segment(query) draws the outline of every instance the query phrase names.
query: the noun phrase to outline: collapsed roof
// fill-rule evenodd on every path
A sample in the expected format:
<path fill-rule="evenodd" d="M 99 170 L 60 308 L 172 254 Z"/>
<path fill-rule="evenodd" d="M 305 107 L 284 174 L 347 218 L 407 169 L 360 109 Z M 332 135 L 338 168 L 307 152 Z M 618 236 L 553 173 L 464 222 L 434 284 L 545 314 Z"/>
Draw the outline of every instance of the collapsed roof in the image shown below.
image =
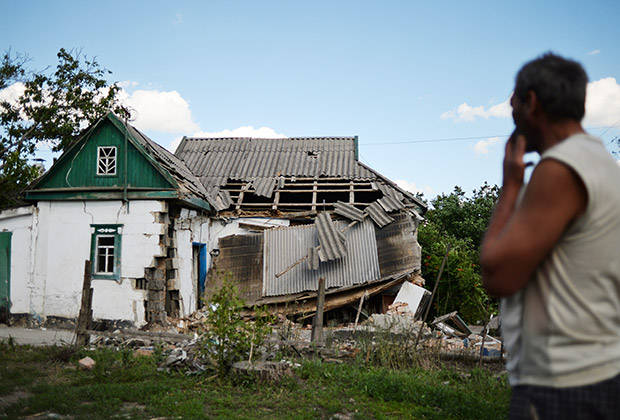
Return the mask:
<path fill-rule="evenodd" d="M 200 180 L 208 192 L 209 199 L 217 211 L 233 210 L 240 211 L 293 211 L 334 209 L 338 200 L 364 209 L 375 200 L 383 199 L 378 204 L 387 211 L 408 207 L 423 213 L 427 209 L 424 203 L 377 172 L 358 161 L 358 146 L 357 137 L 305 137 L 268 139 L 262 138 L 192 138 L 184 137 L 175 153 Z"/>

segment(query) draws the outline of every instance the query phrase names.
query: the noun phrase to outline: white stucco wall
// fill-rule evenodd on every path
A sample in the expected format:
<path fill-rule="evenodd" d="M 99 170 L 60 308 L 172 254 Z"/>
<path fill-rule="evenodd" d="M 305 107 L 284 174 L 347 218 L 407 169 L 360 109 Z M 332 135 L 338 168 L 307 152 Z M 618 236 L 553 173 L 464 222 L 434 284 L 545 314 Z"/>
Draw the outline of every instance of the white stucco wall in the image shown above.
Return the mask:
<path fill-rule="evenodd" d="M 33 221 L 36 217 L 36 209 L 32 206 L 6 210 L 0 213 L 0 232 L 12 232 L 11 241 L 10 277 L 9 292 L 11 304 L 10 311 L 14 313 L 29 313 L 29 286 L 30 271 L 32 270 L 31 259 L 31 247 L 33 232 L 36 232 L 36 226 L 33 226 Z"/>
<path fill-rule="evenodd" d="M 197 280 L 193 276 L 193 257 L 192 242 L 205 243 L 207 246 L 207 271 L 211 266 L 211 251 L 218 248 L 218 239 L 230 235 L 250 233 L 239 223 L 264 227 L 289 226 L 290 222 L 286 219 L 258 218 L 212 219 L 204 215 L 199 215 L 195 211 L 183 209 L 175 222 L 175 228 L 177 251 L 176 263 L 177 267 L 177 287 L 180 291 L 181 301 L 181 310 L 184 316 L 196 311 L 197 295 Z"/>
<path fill-rule="evenodd" d="M 199 214 L 194 210 L 182 209 L 181 213 L 175 221 L 175 237 L 177 250 L 177 254 L 175 258 L 175 265 L 177 268 L 176 286 L 179 291 L 181 302 L 181 315 L 186 316 L 197 310 L 197 279 L 194 278 L 193 271 L 193 253 L 192 246 L 194 242 L 205 243 L 209 233 L 209 217 L 206 215 Z"/>
<path fill-rule="evenodd" d="M 130 201 L 128 208 L 120 201 L 69 201 L 59 202 L 47 201 L 38 203 L 38 226 L 34 251 L 34 271 L 30 280 L 29 313 L 36 316 L 57 316 L 75 318 L 79 312 L 85 260 L 90 259 L 91 245 L 91 224 L 122 224 L 121 247 L 121 281 L 93 279 L 93 318 L 98 319 L 127 320 L 139 325 L 144 324 L 144 303 L 147 291 L 135 289 L 133 279 L 144 277 L 144 268 L 152 265 L 154 256 L 162 253 L 159 242 L 159 235 L 164 233 L 164 225 L 156 221 L 155 213 L 165 211 L 165 203 L 153 200 Z M 14 308 L 13 313 L 24 312 L 22 308 Z"/>

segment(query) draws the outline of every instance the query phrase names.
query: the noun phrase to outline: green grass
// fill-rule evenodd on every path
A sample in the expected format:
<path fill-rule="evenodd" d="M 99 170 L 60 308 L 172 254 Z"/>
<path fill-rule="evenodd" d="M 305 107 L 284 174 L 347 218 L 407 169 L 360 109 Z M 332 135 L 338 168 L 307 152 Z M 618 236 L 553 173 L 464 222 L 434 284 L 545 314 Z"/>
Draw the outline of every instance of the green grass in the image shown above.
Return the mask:
<path fill-rule="evenodd" d="M 420 368 L 398 371 L 366 366 L 358 363 L 336 364 L 307 361 L 292 376 L 273 382 L 211 377 L 207 375 L 188 376 L 180 373 L 157 372 L 157 357 L 134 357 L 130 351 L 99 350 L 71 352 L 65 348 L 16 346 L 0 343 L 0 398 L 20 392 L 25 394 L 8 406 L 0 406 L 0 418 L 3 412 L 11 419 L 43 412 L 51 412 L 76 418 L 101 419 L 116 416 L 120 418 L 150 418 L 159 416 L 189 418 L 282 418 L 303 419 L 328 418 L 338 413 L 361 419 L 376 418 L 467 419 L 494 419 L 506 417 L 510 391 L 505 379 L 485 370 L 471 369 L 468 375 L 450 368 L 424 370 Z M 78 359 L 87 355 L 97 362 L 92 372 L 76 369 Z"/>

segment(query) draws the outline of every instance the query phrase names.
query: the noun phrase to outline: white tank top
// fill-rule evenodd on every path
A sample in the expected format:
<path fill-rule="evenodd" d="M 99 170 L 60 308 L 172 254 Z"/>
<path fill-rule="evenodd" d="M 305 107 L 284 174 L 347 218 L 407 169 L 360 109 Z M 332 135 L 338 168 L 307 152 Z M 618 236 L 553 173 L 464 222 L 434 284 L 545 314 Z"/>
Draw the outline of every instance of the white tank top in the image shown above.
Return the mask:
<path fill-rule="evenodd" d="M 511 385 L 524 384 L 559 387 L 581 386 L 611 378 L 620 373 L 620 167 L 598 138 L 585 134 L 578 134 L 570 137 L 544 152 L 540 160 L 554 159 L 570 167 L 582 180 L 587 191 L 588 201 L 585 213 L 569 226 L 551 252 L 539 266 L 525 288 L 501 302 L 502 330 L 509 355 L 507 365 Z"/>

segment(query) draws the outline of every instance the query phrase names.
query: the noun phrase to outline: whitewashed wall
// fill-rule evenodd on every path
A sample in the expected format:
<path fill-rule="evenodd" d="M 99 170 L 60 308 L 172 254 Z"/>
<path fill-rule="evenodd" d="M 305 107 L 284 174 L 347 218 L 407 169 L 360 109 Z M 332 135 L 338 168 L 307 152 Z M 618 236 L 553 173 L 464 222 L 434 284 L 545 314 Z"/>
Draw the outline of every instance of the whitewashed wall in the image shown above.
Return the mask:
<path fill-rule="evenodd" d="M 197 310 L 197 301 L 198 297 L 197 282 L 193 274 L 193 252 L 192 248 L 193 242 L 204 243 L 207 241 L 209 234 L 209 217 L 203 214 L 199 214 L 194 210 L 182 209 L 181 213 L 174 223 L 177 252 L 174 265 L 177 269 L 176 287 L 179 291 L 181 302 L 181 315 L 186 316 Z"/>
<path fill-rule="evenodd" d="M 30 301 L 29 296 L 32 285 L 29 281 L 31 272 L 33 268 L 32 263 L 31 247 L 33 232 L 36 232 L 36 227 L 33 223 L 36 218 L 36 208 L 31 206 L 7 210 L 0 212 L 0 232 L 12 232 L 11 243 L 10 280 L 10 294 L 11 306 L 10 311 L 13 313 L 28 313 Z"/>
<path fill-rule="evenodd" d="M 166 254 L 159 242 L 159 234 L 165 234 L 165 224 L 159 223 L 158 212 L 166 211 L 166 203 L 159 200 L 130 201 L 128 210 L 121 201 L 42 201 L 35 207 L 27 207 L 0 213 L 0 231 L 12 231 L 11 276 L 11 314 L 27 313 L 41 319 L 50 316 L 73 318 L 78 316 L 81 297 L 84 261 L 90 259 L 92 224 L 123 224 L 121 240 L 121 281 L 93 279 L 93 315 L 95 319 L 128 320 L 139 326 L 144 324 L 144 303 L 147 291 L 135 289 L 134 279 L 144 277 L 144 268 L 152 265 L 154 256 Z M 177 250 L 174 265 L 177 269 L 176 288 L 180 291 L 182 315 L 187 316 L 196 310 L 197 294 L 197 281 L 193 275 L 192 242 L 207 243 L 207 269 L 211 266 L 211 251 L 218 248 L 218 239 L 225 236 L 249 233 L 239 223 L 261 226 L 289 226 L 289 220 L 261 218 L 223 219 L 214 220 L 193 210 L 183 209 L 175 224 L 175 239 Z"/>
<path fill-rule="evenodd" d="M 156 212 L 165 211 L 165 202 L 150 200 L 129 202 L 128 208 L 120 201 L 67 201 L 61 202 L 47 201 L 38 203 L 38 214 L 32 224 L 37 226 L 36 231 L 32 236 L 34 268 L 30 276 L 12 272 L 12 283 L 27 285 L 28 304 L 17 304 L 11 309 L 12 313 L 29 313 L 36 317 L 56 316 L 74 318 L 78 316 L 82 289 L 84 261 L 90 259 L 92 224 L 123 224 L 121 240 L 121 284 L 113 280 L 93 279 L 93 318 L 98 319 L 127 320 L 139 325 L 144 324 L 144 303 L 147 291 L 135 289 L 133 279 L 144 277 L 144 268 L 152 265 L 154 256 L 162 253 L 159 243 L 159 235 L 164 233 L 164 225 L 157 221 Z M 11 299 L 20 303 L 24 292 L 17 289 L 14 296 L 12 291 Z"/>
<path fill-rule="evenodd" d="M 176 265 L 178 270 L 177 285 L 182 300 L 181 310 L 184 315 L 188 315 L 196 310 L 197 294 L 197 280 L 193 276 L 192 242 L 206 243 L 207 247 L 207 271 L 211 266 L 211 251 L 218 248 L 218 240 L 222 237 L 238 234 L 246 234 L 250 232 L 239 223 L 264 227 L 289 226 L 289 220 L 283 219 L 259 218 L 217 219 L 211 219 L 206 216 L 200 215 L 192 210 L 183 209 L 175 223 L 177 251 L 177 258 Z"/>

